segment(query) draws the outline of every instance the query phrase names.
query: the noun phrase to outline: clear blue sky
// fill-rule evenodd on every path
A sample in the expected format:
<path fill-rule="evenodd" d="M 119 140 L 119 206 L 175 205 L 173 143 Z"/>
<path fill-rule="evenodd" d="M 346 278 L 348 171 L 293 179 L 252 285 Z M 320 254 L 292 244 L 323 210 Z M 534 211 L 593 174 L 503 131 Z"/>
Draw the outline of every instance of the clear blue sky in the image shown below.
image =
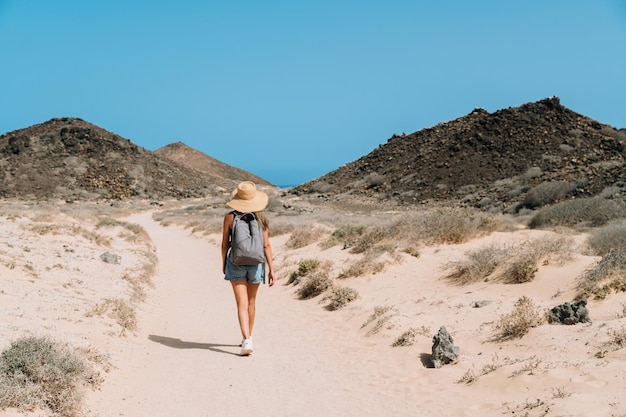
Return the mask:
<path fill-rule="evenodd" d="M 626 0 L 425 1 L 411 0 L 288 0 L 196 0 L 163 1 L 159 0 L 0 0 L 0 134 L 59 117 L 78 117 L 120 135 L 152 151 L 178 140 L 222 161 L 250 171 L 278 185 L 294 185 L 316 178 L 368 153 L 395 133 L 409 133 L 466 115 L 478 106 L 491 112 L 556 95 L 567 108 L 618 128 L 626 127 Z"/>

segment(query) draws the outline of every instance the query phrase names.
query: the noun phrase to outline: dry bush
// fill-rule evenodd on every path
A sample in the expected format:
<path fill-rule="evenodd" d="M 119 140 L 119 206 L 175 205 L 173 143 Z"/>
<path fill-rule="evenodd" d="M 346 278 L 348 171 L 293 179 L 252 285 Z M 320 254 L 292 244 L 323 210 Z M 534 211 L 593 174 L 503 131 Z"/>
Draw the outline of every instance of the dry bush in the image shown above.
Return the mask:
<path fill-rule="evenodd" d="M 626 220 L 621 220 L 619 221 L 611 222 L 605 226 L 593 231 L 586 242 L 594 255 L 603 256 L 612 251 L 626 253 Z"/>
<path fill-rule="evenodd" d="M 546 236 L 531 240 L 517 247 L 515 255 L 508 263 L 504 271 L 499 278 L 509 283 L 520 283 L 529 282 L 533 280 L 538 269 L 537 265 L 543 260 L 543 264 L 548 264 L 554 261 L 563 265 L 566 261 L 571 260 L 573 251 L 572 247 L 573 243 L 572 239 L 566 236 L 556 236 Z"/>
<path fill-rule="evenodd" d="M 390 306 L 375 306 L 374 311 L 369 317 L 362 325 L 361 328 L 363 328 L 370 324 L 372 322 L 376 320 L 380 317 L 384 315 L 392 309 L 392 307 Z"/>
<path fill-rule="evenodd" d="M 359 254 L 364 253 L 370 251 L 375 247 L 383 242 L 387 239 L 389 235 L 387 231 L 383 227 L 377 226 L 372 226 L 365 231 L 350 249 L 351 253 Z"/>
<path fill-rule="evenodd" d="M 538 253 L 534 251 L 525 251 L 513 259 L 503 275 L 503 278 L 510 283 L 522 283 L 529 282 L 533 280 L 538 269 L 537 265 L 539 257 Z"/>
<path fill-rule="evenodd" d="M 354 246 L 355 242 L 364 234 L 365 230 L 365 226 L 359 225 L 343 225 L 335 230 L 326 240 L 320 243 L 321 249 L 327 249 L 331 247 L 335 246 L 339 244 L 345 248 Z"/>
<path fill-rule="evenodd" d="M 615 200 L 609 200 L 599 197 L 581 198 L 565 201 L 540 209 L 531 219 L 529 223 L 529 228 L 538 229 L 548 227 L 562 226 L 571 227 L 578 225 L 595 227 L 604 225 L 612 220 L 626 218 L 626 203 Z"/>
<path fill-rule="evenodd" d="M 382 271 L 384 269 L 385 263 L 376 261 L 370 257 L 363 257 L 353 262 L 345 269 L 339 274 L 338 278 L 344 278 L 357 277 L 371 274 L 375 274 Z"/>
<path fill-rule="evenodd" d="M 392 343 L 392 347 L 407 346 L 411 346 L 416 343 L 416 339 L 418 335 L 425 335 L 430 333 L 427 328 L 422 327 L 422 329 L 409 328 L 408 330 L 404 332 Z"/>
<path fill-rule="evenodd" d="M 315 297 L 321 294 L 329 289 L 333 287 L 333 282 L 326 271 L 320 271 L 312 274 L 307 277 L 301 285 L 297 292 L 298 296 L 302 299 L 307 299 Z"/>
<path fill-rule="evenodd" d="M 324 233 L 323 229 L 310 225 L 303 225 L 294 230 L 291 234 L 288 240 L 286 241 L 285 246 L 290 249 L 298 249 L 309 245 L 316 242 Z"/>
<path fill-rule="evenodd" d="M 89 317 L 95 315 L 101 316 L 106 313 L 111 318 L 122 328 L 121 332 L 122 336 L 127 330 L 134 331 L 137 329 L 137 319 L 135 309 L 125 300 L 117 298 L 106 298 L 103 302 L 96 305 L 87 315 Z"/>
<path fill-rule="evenodd" d="M 626 221 L 618 221 L 593 231 L 587 241 L 587 245 L 593 255 L 602 256 L 602 259 L 589 269 L 583 272 L 579 278 L 577 287 L 578 291 L 578 297 L 583 298 L 593 296 L 597 299 L 603 299 L 608 295 L 614 291 L 626 291 Z"/>
<path fill-rule="evenodd" d="M 602 259 L 593 266 L 582 273 L 578 280 L 577 289 L 577 298 L 582 299 L 592 296 L 598 299 L 603 299 L 614 291 L 626 291 L 626 253 L 614 251 L 610 251 L 601 258 Z"/>
<path fill-rule="evenodd" d="M 94 377 L 93 372 L 80 357 L 64 345 L 58 344 L 45 337 L 26 337 L 12 342 L 9 348 L 2 352 L 0 359 L 0 409 L 9 408 L 16 408 L 22 411 L 31 410 L 37 408 L 50 411 L 54 416 L 73 417 L 83 416 L 81 397 L 83 387 L 90 383 L 97 384 L 100 380 Z"/>
<path fill-rule="evenodd" d="M 465 254 L 466 258 L 462 261 L 452 262 L 446 265 L 446 269 L 453 269 L 453 272 L 447 277 L 456 283 L 462 285 L 480 281 L 485 279 L 495 271 L 501 264 L 505 262 L 510 253 L 510 248 L 504 245 L 492 244 L 482 248 L 470 251 Z"/>
<path fill-rule="evenodd" d="M 571 238 L 565 236 L 557 235 L 533 239 L 516 246 L 510 245 L 491 244 L 483 248 L 467 252 L 466 259 L 446 265 L 446 269 L 453 269 L 452 273 L 447 278 L 458 284 L 462 285 L 485 280 L 499 268 L 503 271 L 496 278 L 509 283 L 520 283 L 532 281 L 538 269 L 537 265 L 542 260 L 545 265 L 554 261 L 562 264 L 571 259 L 573 251 L 573 242 Z"/>
<path fill-rule="evenodd" d="M 302 259 L 298 265 L 298 269 L 290 274 L 287 284 L 292 284 L 296 285 L 300 283 L 301 279 L 306 276 L 310 273 L 316 271 L 320 265 L 320 261 L 316 259 Z"/>
<path fill-rule="evenodd" d="M 458 383 L 463 383 L 469 385 L 477 381 L 479 377 L 478 377 L 472 369 L 468 369 L 457 382 Z"/>
<path fill-rule="evenodd" d="M 556 181 L 554 182 L 548 182 L 542 183 L 530 189 L 527 193 L 524 199 L 524 206 L 531 208 L 541 207 L 550 204 L 554 203 L 563 199 L 572 193 L 577 187 L 576 183 L 571 183 L 564 181 Z"/>
<path fill-rule="evenodd" d="M 421 255 L 419 249 L 411 245 L 409 246 L 408 246 L 402 250 L 403 252 L 416 258 L 419 258 Z"/>
<path fill-rule="evenodd" d="M 338 287 L 334 289 L 332 294 L 330 297 L 330 303 L 328 307 L 331 310 L 337 310 L 342 308 L 359 297 L 358 291 L 352 288 L 348 287 Z"/>
<path fill-rule="evenodd" d="M 531 328 L 539 326 L 545 320 L 545 316 L 529 297 L 523 296 L 518 299 L 514 305 L 514 309 L 511 313 L 501 316 L 496 323 L 495 327 L 499 332 L 496 340 L 505 340 L 515 338 L 520 338 L 526 334 Z"/>
<path fill-rule="evenodd" d="M 395 240 L 410 242 L 423 242 L 427 244 L 453 244 L 462 243 L 482 235 L 490 233 L 497 229 L 499 223 L 493 215 L 468 208 L 447 208 L 446 207 L 404 216 L 391 225 L 388 235 Z"/>

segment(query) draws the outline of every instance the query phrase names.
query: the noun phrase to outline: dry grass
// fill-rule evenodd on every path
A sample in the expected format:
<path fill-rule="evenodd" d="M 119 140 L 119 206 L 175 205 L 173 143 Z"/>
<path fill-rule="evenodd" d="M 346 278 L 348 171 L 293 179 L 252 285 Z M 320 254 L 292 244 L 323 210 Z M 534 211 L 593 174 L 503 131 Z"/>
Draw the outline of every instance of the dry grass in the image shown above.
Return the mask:
<path fill-rule="evenodd" d="M 302 299 L 307 299 L 315 297 L 332 288 L 333 286 L 333 281 L 328 275 L 327 271 L 318 271 L 308 276 L 302 283 L 297 292 L 298 296 Z"/>
<path fill-rule="evenodd" d="M 539 326 L 545 319 L 545 314 L 538 309 L 529 297 L 523 296 L 516 301 L 513 311 L 500 317 L 494 326 L 498 332 L 495 340 L 506 340 L 516 338 L 520 338 L 530 331 L 531 328 Z"/>
<path fill-rule="evenodd" d="M 355 277 L 379 273 L 384 269 L 385 265 L 383 262 L 376 261 L 375 259 L 368 257 L 363 257 L 354 261 L 337 276 L 341 279 Z"/>
<path fill-rule="evenodd" d="M 591 198 L 581 198 L 565 201 L 540 209 L 532 218 L 529 223 L 529 227 L 535 229 L 550 227 L 563 226 L 570 227 L 577 226 L 596 227 L 604 225 L 609 222 L 616 219 L 622 219 L 626 217 L 626 203 L 620 201 L 607 199 L 600 197 L 595 197 Z"/>
<path fill-rule="evenodd" d="M 128 331 L 135 332 L 138 323 L 134 306 L 130 304 L 127 300 L 116 298 L 108 298 L 95 306 L 91 312 L 87 313 L 88 318 L 95 315 L 101 316 L 105 314 L 109 317 L 116 321 L 116 322 L 121 328 L 120 335 L 124 335 Z"/>
<path fill-rule="evenodd" d="M 494 279 L 510 283 L 522 283 L 532 281 L 538 269 L 539 262 L 545 265 L 555 262 L 559 264 L 563 264 L 572 258 L 574 251 L 573 240 L 567 236 L 555 235 L 533 239 L 516 245 L 490 244 L 482 248 L 466 252 L 464 260 L 451 262 L 445 265 L 445 269 L 453 269 L 447 278 L 456 284 L 463 285 L 489 279 L 494 275 Z"/>
<path fill-rule="evenodd" d="M 431 333 L 429 329 L 423 326 L 419 329 L 415 328 L 410 328 L 397 337 L 395 341 L 392 343 L 392 347 L 411 346 L 415 344 L 418 336 L 427 336 Z"/>
<path fill-rule="evenodd" d="M 593 230 L 587 241 L 588 246 L 593 254 L 599 256 L 603 256 L 611 252 L 617 252 L 626 254 L 626 220 L 617 220 L 597 229 Z"/>
<path fill-rule="evenodd" d="M 621 252 L 613 252 L 611 251 L 602 257 L 602 259 L 589 269 L 583 272 L 578 280 L 577 289 L 577 298 L 581 299 L 592 296 L 598 299 L 603 299 L 611 293 L 615 291 L 626 291 L 626 256 Z"/>
<path fill-rule="evenodd" d="M 556 181 L 552 182 L 544 182 L 530 189 L 527 193 L 524 199 L 524 204 L 526 207 L 533 208 L 541 207 L 562 200 L 570 194 L 576 189 L 576 184 L 563 181 Z"/>
<path fill-rule="evenodd" d="M 311 225 L 305 225 L 300 227 L 299 227 L 292 232 L 288 240 L 286 241 L 285 246 L 289 249 L 298 249 L 312 244 L 318 241 L 323 235 L 325 233 L 323 229 L 319 227 Z"/>
<path fill-rule="evenodd" d="M 319 269 L 320 265 L 320 261 L 316 259 L 302 259 L 298 264 L 298 269 L 290 274 L 287 284 L 291 284 L 298 285 L 304 276 L 305 277 L 309 274 Z"/>
<path fill-rule="evenodd" d="M 346 224 L 348 225 L 343 225 L 335 230 L 327 239 L 320 243 L 320 247 L 324 250 L 337 245 L 341 245 L 345 248 L 349 248 L 353 246 L 365 231 L 366 227 L 362 225 L 356 225 Z"/>
<path fill-rule="evenodd" d="M 48 410 L 55 416 L 70 417 L 78 417 L 84 415 L 81 402 L 83 388 L 88 385 L 97 385 L 100 381 L 82 358 L 68 347 L 54 342 L 47 337 L 27 337 L 15 341 L 0 355 L 0 408 L 14 407 L 22 411 L 35 409 Z"/>
<path fill-rule="evenodd" d="M 600 346 L 600 350 L 594 355 L 599 358 L 603 358 L 607 353 L 619 350 L 626 347 L 626 328 L 623 328 L 619 330 L 612 330 L 608 332 L 609 340 L 605 342 Z"/>
<path fill-rule="evenodd" d="M 578 291 L 578 298 L 585 298 L 593 295 L 596 299 L 603 299 L 609 294 L 615 291 L 626 291 L 626 223 L 624 220 L 610 223 L 603 227 L 594 230 L 587 240 L 587 245 L 592 255 L 602 256 L 602 259 L 592 267 L 584 272 L 579 278 L 577 287 Z"/>
<path fill-rule="evenodd" d="M 349 287 L 335 287 L 330 298 L 330 303 L 328 306 L 328 310 L 337 310 L 343 308 L 348 304 L 353 301 L 359 298 L 359 294 L 357 290 Z"/>

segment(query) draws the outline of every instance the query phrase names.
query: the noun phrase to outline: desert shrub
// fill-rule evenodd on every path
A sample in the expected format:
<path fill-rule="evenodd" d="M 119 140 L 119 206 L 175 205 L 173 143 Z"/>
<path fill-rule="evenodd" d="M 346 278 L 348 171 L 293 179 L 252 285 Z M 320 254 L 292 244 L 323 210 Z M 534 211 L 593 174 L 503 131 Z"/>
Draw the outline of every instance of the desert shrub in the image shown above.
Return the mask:
<path fill-rule="evenodd" d="M 526 207 L 533 208 L 539 207 L 554 203 L 561 200 L 573 192 L 576 188 L 576 184 L 563 181 L 556 181 L 552 182 L 548 182 L 542 183 L 530 189 L 527 193 L 524 199 L 524 204 Z"/>
<path fill-rule="evenodd" d="M 388 235 L 387 231 L 383 228 L 379 226 L 374 226 L 369 228 L 363 233 L 350 250 L 351 253 L 364 253 L 370 250 L 376 246 L 380 244 L 386 239 Z"/>
<path fill-rule="evenodd" d="M 583 198 L 565 201 L 546 207 L 540 209 L 531 219 L 529 223 L 529 227 L 535 229 L 546 227 L 563 226 L 572 227 L 577 225 L 581 225 L 595 227 L 604 225 L 614 219 L 626 218 L 626 204 L 620 201 L 614 200 L 609 200 L 598 197 L 591 198 Z"/>
<path fill-rule="evenodd" d="M 372 322 L 376 320 L 380 317 L 383 316 L 393 308 L 390 306 L 375 306 L 374 311 L 362 325 L 361 328 L 363 328 L 370 324 Z"/>
<path fill-rule="evenodd" d="M 327 272 L 323 271 L 319 271 L 312 274 L 307 277 L 301 285 L 297 292 L 298 296 L 303 299 L 312 298 L 321 294 L 332 287 L 333 283 L 332 279 L 328 276 Z"/>
<path fill-rule="evenodd" d="M 468 369 L 457 382 L 458 383 L 463 383 L 469 385 L 477 381 L 479 377 L 472 369 Z"/>
<path fill-rule="evenodd" d="M 565 236 L 547 236 L 540 238 L 531 240 L 518 247 L 515 255 L 507 264 L 504 271 L 500 277 L 506 282 L 515 284 L 529 282 L 533 280 L 538 269 L 537 265 L 542 259 L 544 264 L 548 264 L 553 260 L 561 264 L 568 260 L 570 260 L 573 252 L 571 239 L 566 237 Z"/>
<path fill-rule="evenodd" d="M 447 277 L 458 284 L 466 284 L 479 281 L 485 279 L 495 271 L 507 258 L 510 248 L 502 245 L 492 244 L 485 247 L 470 251 L 465 254 L 466 260 L 453 262 L 446 265 L 446 269 L 451 269 L 454 271 Z"/>
<path fill-rule="evenodd" d="M 597 299 L 603 299 L 608 295 L 614 291 L 626 291 L 626 252 L 610 251 L 601 258 L 602 259 L 591 268 L 583 272 L 578 280 L 577 289 L 577 298 L 586 298 L 593 296 Z"/>
<path fill-rule="evenodd" d="M 27 337 L 14 341 L 0 356 L 0 408 L 14 407 L 23 410 L 30 410 L 34 408 L 47 409 L 54 415 L 68 417 L 82 416 L 81 403 L 81 390 L 88 382 L 96 383 L 93 373 L 78 355 L 74 354 L 68 347 L 57 344 L 45 337 Z"/>
<path fill-rule="evenodd" d="M 319 245 L 324 249 L 327 249 L 336 245 L 340 244 L 346 247 L 352 247 L 355 243 L 365 231 L 365 226 L 359 225 L 343 225 L 335 230 L 328 238 Z"/>
<path fill-rule="evenodd" d="M 417 336 L 420 334 L 418 330 L 413 328 L 409 328 L 408 330 L 404 332 L 392 343 L 392 347 L 406 346 L 410 346 L 415 344 Z"/>
<path fill-rule="evenodd" d="M 287 283 L 297 285 L 303 277 L 307 276 L 310 273 L 317 270 L 320 265 L 320 261 L 316 259 L 302 259 L 298 265 L 298 269 L 290 274 L 289 278 Z"/>
<path fill-rule="evenodd" d="M 344 278 L 357 277 L 362 276 L 368 274 L 375 274 L 382 271 L 385 266 L 383 262 L 379 262 L 370 257 L 364 257 L 354 261 L 345 269 L 339 274 L 338 278 Z"/>
<path fill-rule="evenodd" d="M 418 258 L 422 255 L 421 254 L 418 248 L 414 247 L 416 246 L 409 245 L 402 250 L 403 252 L 408 254 L 416 258 Z"/>
<path fill-rule="evenodd" d="M 134 332 L 137 328 L 137 321 L 135 309 L 125 300 L 117 298 L 109 298 L 98 304 L 88 314 L 88 316 L 97 315 L 101 316 L 106 313 L 111 318 L 115 320 L 122 329 L 122 335 L 128 330 Z"/>
<path fill-rule="evenodd" d="M 368 174 L 364 179 L 367 188 L 375 187 L 375 186 L 383 184 L 385 180 L 385 176 L 384 175 L 375 172 Z"/>
<path fill-rule="evenodd" d="M 612 222 L 603 227 L 593 231 L 587 240 L 587 244 L 591 249 L 594 255 L 603 256 L 612 251 L 626 253 L 626 221 L 622 220 L 620 221 Z"/>
<path fill-rule="evenodd" d="M 525 251 L 515 258 L 512 261 L 505 272 L 503 277 L 510 283 L 522 283 L 529 282 L 533 280 L 538 269 L 537 264 L 539 257 L 537 252 L 533 251 Z"/>
<path fill-rule="evenodd" d="M 522 283 L 532 281 L 538 269 L 537 265 L 542 259 L 546 264 L 555 261 L 561 264 L 571 259 L 573 251 L 571 239 L 565 236 L 556 235 L 533 239 L 516 246 L 492 244 L 466 253 L 464 260 L 450 263 L 446 265 L 446 269 L 452 269 L 452 273 L 446 277 L 454 282 L 462 285 L 486 279 L 500 268 L 503 269 L 496 278 L 509 283 Z"/>
<path fill-rule="evenodd" d="M 334 289 L 333 293 L 330 298 L 330 302 L 329 307 L 330 310 L 336 310 L 340 309 L 344 307 L 349 303 L 355 300 L 359 297 L 358 291 L 352 288 L 346 287 L 340 287 Z"/>
<path fill-rule="evenodd" d="M 311 187 L 314 192 L 321 193 L 325 193 L 331 191 L 334 187 L 334 185 L 327 183 L 324 181 L 318 181 L 314 183 L 313 183 Z"/>
<path fill-rule="evenodd" d="M 513 311 L 500 317 L 495 326 L 499 333 L 497 339 L 502 340 L 514 338 L 520 338 L 526 334 L 531 328 L 539 326 L 543 321 L 545 317 L 535 305 L 530 298 L 523 296 L 516 301 Z"/>
<path fill-rule="evenodd" d="M 468 208 L 448 208 L 444 207 L 411 215 L 406 215 L 391 225 L 388 235 L 396 240 L 409 241 L 419 241 L 429 244 L 463 243 L 473 238 L 497 230 L 498 223 L 492 215 Z"/>
<path fill-rule="evenodd" d="M 310 225 L 306 225 L 298 228 L 293 231 L 288 239 L 285 244 L 286 247 L 292 249 L 296 249 L 304 247 L 309 245 L 315 242 L 320 238 L 323 233 L 322 229 Z"/>

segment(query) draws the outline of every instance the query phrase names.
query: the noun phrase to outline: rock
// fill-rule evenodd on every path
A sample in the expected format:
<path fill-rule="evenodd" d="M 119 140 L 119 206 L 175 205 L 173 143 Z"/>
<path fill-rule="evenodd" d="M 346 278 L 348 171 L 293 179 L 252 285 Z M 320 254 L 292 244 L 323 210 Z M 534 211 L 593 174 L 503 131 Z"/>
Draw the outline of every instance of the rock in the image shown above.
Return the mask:
<path fill-rule="evenodd" d="M 586 323 L 590 322 L 589 312 L 586 307 L 587 301 L 585 300 L 580 300 L 573 303 L 565 303 L 551 309 L 548 314 L 548 322 L 552 324 L 562 324 L 571 325 L 579 323 Z"/>
<path fill-rule="evenodd" d="M 446 364 L 456 362 L 459 354 L 459 347 L 454 345 L 452 337 L 448 333 L 444 326 L 442 326 L 433 338 L 432 354 L 431 359 L 435 367 L 438 368 Z"/>
<path fill-rule="evenodd" d="M 488 305 L 492 303 L 491 301 L 487 300 L 482 300 L 478 301 L 475 301 L 471 303 L 471 306 L 474 308 L 480 308 Z"/>
<path fill-rule="evenodd" d="M 105 263 L 114 264 L 120 264 L 121 262 L 121 256 L 107 252 L 104 253 L 100 255 L 101 260 L 105 262 Z"/>

